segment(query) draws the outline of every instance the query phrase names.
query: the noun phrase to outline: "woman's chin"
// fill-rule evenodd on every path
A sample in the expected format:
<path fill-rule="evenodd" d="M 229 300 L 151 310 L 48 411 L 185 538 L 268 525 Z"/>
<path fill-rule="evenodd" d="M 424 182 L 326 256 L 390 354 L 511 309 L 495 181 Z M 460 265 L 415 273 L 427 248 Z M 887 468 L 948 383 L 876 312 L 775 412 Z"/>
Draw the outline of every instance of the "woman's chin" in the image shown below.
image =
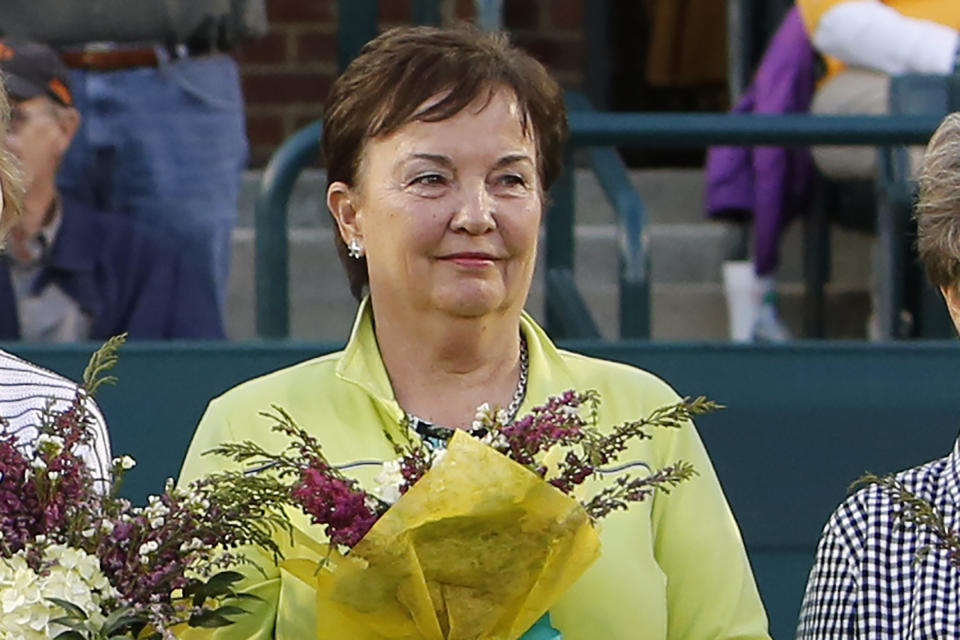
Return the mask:
<path fill-rule="evenodd" d="M 501 290 L 496 292 L 480 288 L 480 290 L 460 291 L 438 296 L 435 307 L 453 316 L 463 318 L 478 318 L 501 310 L 507 306 L 505 298 Z"/>

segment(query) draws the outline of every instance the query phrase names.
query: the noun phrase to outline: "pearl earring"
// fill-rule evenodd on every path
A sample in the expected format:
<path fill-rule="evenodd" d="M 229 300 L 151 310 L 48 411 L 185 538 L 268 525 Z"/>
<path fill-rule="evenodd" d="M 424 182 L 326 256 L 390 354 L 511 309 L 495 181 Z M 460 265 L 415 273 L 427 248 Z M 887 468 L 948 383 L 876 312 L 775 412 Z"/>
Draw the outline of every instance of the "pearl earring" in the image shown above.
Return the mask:
<path fill-rule="evenodd" d="M 363 248 L 355 237 L 354 238 L 350 240 L 348 247 L 348 255 L 352 258 L 359 259 L 363 256 L 364 252 Z"/>

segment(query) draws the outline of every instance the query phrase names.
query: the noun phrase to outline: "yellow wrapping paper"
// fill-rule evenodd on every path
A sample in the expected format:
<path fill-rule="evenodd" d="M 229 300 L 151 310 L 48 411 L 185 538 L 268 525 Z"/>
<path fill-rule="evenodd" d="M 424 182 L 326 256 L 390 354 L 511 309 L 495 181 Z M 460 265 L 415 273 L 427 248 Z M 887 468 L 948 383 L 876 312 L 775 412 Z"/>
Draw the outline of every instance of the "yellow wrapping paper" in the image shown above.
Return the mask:
<path fill-rule="evenodd" d="M 515 640 L 524 634 L 599 556 L 599 538 L 582 506 L 523 467 L 459 430 L 451 439 L 445 457 L 381 517 L 347 557 L 331 551 L 329 563 L 319 568 L 315 561 L 292 559 L 282 565 L 289 571 L 317 588 L 317 640 Z"/>

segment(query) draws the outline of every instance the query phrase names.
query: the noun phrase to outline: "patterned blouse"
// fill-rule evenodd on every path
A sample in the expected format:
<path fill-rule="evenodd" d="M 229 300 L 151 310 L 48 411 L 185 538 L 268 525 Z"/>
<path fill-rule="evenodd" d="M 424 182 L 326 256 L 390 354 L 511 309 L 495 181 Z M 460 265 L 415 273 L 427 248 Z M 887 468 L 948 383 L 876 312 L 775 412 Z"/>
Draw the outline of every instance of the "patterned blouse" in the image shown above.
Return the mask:
<path fill-rule="evenodd" d="M 960 569 L 951 565 L 947 552 L 935 547 L 937 539 L 927 528 L 901 524 L 895 516 L 898 509 L 881 487 L 871 485 L 850 496 L 834 513 L 825 526 L 808 583 L 800 616 L 797 638 L 803 640 L 838 639 L 911 639 L 960 638 Z M 959 525 L 957 507 L 960 502 L 960 443 L 958 439 L 950 455 L 900 473 L 896 476 L 910 491 L 932 503 L 942 515 L 949 531 Z M 917 560 L 917 552 L 928 546 L 933 550 L 921 560 Z"/>
<path fill-rule="evenodd" d="M 37 428 L 44 410 L 52 399 L 56 410 L 66 409 L 76 396 L 77 384 L 53 372 L 23 360 L 0 349 L 0 435 L 15 434 L 19 442 L 30 442 L 38 436 Z M 94 431 L 93 446 L 81 452 L 85 461 L 97 478 L 108 478 L 111 459 L 109 439 L 104 419 L 99 409 L 93 401 L 88 398 L 87 405 L 93 418 L 91 427 Z"/>

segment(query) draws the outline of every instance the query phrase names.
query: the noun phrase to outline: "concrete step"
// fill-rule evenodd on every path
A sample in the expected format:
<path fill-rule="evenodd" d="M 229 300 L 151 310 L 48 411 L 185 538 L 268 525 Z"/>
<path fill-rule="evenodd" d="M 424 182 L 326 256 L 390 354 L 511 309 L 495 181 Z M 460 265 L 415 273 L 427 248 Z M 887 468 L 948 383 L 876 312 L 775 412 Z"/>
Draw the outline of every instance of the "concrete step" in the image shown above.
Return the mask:
<path fill-rule="evenodd" d="M 723 340 L 728 335 L 725 300 L 719 276 L 722 262 L 722 251 L 700 240 L 699 251 L 686 256 L 676 247 L 689 240 L 686 225 L 656 225 L 651 233 L 652 263 L 652 334 L 654 339 L 673 340 Z M 331 229 L 294 229 L 290 235 L 290 265 L 291 335 L 296 338 L 340 341 L 347 337 L 355 305 L 349 294 L 345 277 L 334 250 Z M 576 282 L 604 337 L 613 338 L 619 336 L 616 237 L 615 229 L 608 225 L 584 226 L 577 228 Z M 845 278 L 837 277 L 828 291 L 828 335 L 835 337 L 862 337 L 868 303 L 866 279 L 862 277 L 863 264 L 844 265 L 843 260 L 836 260 L 836 272 L 845 271 Z M 253 234 L 252 229 L 237 229 L 234 235 L 233 269 L 228 297 L 228 335 L 238 339 L 254 337 Z M 785 320 L 797 336 L 802 334 L 802 283 L 784 280 L 780 290 Z M 543 265 L 537 271 L 527 307 L 535 317 L 543 318 Z M 713 257 L 713 271 L 698 272 L 710 262 L 703 256 L 710 251 Z"/>
<path fill-rule="evenodd" d="M 722 261 L 736 256 L 744 240 L 742 226 L 707 220 L 703 214 L 703 171 L 695 169 L 654 169 L 631 172 L 631 179 L 643 199 L 649 218 L 652 278 L 654 282 L 719 282 Z M 577 173 L 577 241 L 586 245 L 582 255 L 577 255 L 577 264 L 589 266 L 596 261 L 612 260 L 611 248 L 617 248 L 615 217 L 592 174 L 580 169 Z M 290 229 L 331 229 L 331 221 L 325 206 L 325 172 L 318 170 L 308 170 L 303 173 L 292 194 L 288 215 Z M 871 237 L 834 226 L 832 259 L 834 281 L 849 286 L 855 283 L 866 283 L 869 278 Z M 782 256 L 779 277 L 786 282 L 801 282 L 803 247 L 801 224 L 796 223 L 785 233 L 781 248 Z M 239 229 L 250 229 L 253 225 L 253 213 L 260 172 L 250 171 L 245 174 L 240 201 Z"/>
<path fill-rule="evenodd" d="M 647 207 L 652 290 L 652 338 L 666 340 L 723 340 L 728 336 L 726 308 L 721 280 L 722 263 L 738 252 L 744 230 L 736 225 L 707 220 L 703 214 L 703 171 L 693 169 L 656 169 L 631 172 L 631 178 Z M 323 171 L 308 170 L 301 176 L 291 198 L 289 210 L 291 282 L 291 335 L 298 338 L 340 341 L 347 337 L 355 306 L 333 246 L 331 222 L 324 203 L 325 176 Z M 618 337 L 618 232 L 613 213 L 593 176 L 582 169 L 576 173 L 577 212 L 575 269 L 578 286 L 605 337 Z M 862 338 L 868 309 L 872 238 L 834 227 L 832 238 L 832 282 L 828 294 L 828 336 Z M 253 213 L 260 172 L 248 172 L 243 179 L 239 224 L 234 236 L 233 270 L 228 295 L 228 334 L 236 339 L 254 336 L 253 248 Z M 802 335 L 802 226 L 795 223 L 783 236 L 779 274 L 782 314 L 795 335 Z M 542 266 L 536 275 L 528 306 L 536 317 L 543 319 Z"/>

